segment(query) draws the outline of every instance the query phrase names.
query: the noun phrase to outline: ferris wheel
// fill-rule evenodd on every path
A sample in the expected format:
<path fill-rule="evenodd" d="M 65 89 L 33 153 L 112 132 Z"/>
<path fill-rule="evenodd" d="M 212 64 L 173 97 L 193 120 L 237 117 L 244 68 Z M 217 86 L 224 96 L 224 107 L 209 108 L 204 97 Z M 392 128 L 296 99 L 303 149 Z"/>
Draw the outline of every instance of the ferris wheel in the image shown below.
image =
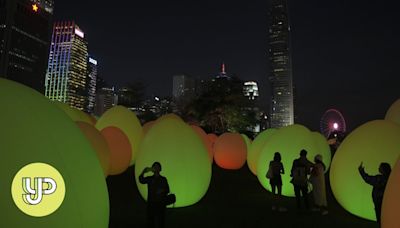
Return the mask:
<path fill-rule="evenodd" d="M 346 132 L 346 124 L 345 120 L 343 116 L 338 110 L 334 109 L 328 109 L 323 115 L 320 122 L 320 130 L 323 135 L 328 138 L 331 134 L 333 132 L 342 132 L 342 133 Z"/>

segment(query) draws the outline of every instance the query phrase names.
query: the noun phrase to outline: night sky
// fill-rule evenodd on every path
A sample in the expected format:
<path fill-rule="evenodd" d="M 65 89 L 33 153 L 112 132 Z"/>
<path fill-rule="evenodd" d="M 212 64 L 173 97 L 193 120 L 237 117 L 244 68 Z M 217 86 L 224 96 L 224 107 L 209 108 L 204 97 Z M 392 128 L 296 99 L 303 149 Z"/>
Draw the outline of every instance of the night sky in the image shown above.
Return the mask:
<path fill-rule="evenodd" d="M 141 81 L 148 85 L 148 94 L 165 96 L 172 94 L 172 75 L 184 73 L 199 78 L 208 78 L 218 74 L 222 62 L 226 63 L 228 73 L 244 80 L 257 80 L 261 91 L 260 103 L 268 105 L 270 91 L 267 79 L 269 72 L 267 48 L 268 1 L 255 0 L 251 1 L 213 0 L 193 1 L 128 1 L 56 0 L 55 16 L 57 20 L 75 20 L 85 33 L 88 39 L 90 53 L 98 59 L 100 65 L 99 74 L 109 83 L 118 86 L 122 86 L 130 82 Z M 297 122 L 305 125 L 313 130 L 318 130 L 320 117 L 328 108 L 335 108 L 341 111 L 346 119 L 350 130 L 367 121 L 383 118 L 387 109 L 400 95 L 399 83 L 400 47 L 399 15 L 395 1 L 323 1 L 317 0 L 301 1 L 289 0 L 292 35 L 292 50 L 293 72 L 296 89 L 296 108 Z"/>

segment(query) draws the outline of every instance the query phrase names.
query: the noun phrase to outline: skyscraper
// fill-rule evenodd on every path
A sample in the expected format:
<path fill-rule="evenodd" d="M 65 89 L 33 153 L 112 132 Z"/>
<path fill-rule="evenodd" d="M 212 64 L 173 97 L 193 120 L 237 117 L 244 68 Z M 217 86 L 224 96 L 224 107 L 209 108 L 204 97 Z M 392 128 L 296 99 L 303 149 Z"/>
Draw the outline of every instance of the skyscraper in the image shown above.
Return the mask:
<path fill-rule="evenodd" d="M 95 107 L 94 112 L 96 116 L 100 116 L 118 103 L 118 98 L 115 92 L 115 91 L 114 87 L 103 87 L 97 89 Z"/>
<path fill-rule="evenodd" d="M 271 106 L 271 112 L 270 119 L 272 128 L 278 128 L 293 124 L 294 122 L 294 113 L 293 82 L 291 60 L 290 35 L 290 26 L 289 21 L 287 0 L 271 0 L 269 16 L 270 21 L 269 28 L 269 59 L 271 68 L 271 72 L 269 78 L 272 87 Z"/>
<path fill-rule="evenodd" d="M 180 101 L 185 103 L 189 101 L 195 97 L 195 89 L 196 85 L 194 79 L 186 75 L 175 75 L 173 78 L 173 97 L 174 101 Z"/>
<path fill-rule="evenodd" d="M 52 100 L 57 100 L 66 103 L 70 106 L 81 110 L 85 110 L 85 105 L 89 103 L 87 102 L 88 96 L 87 86 L 88 68 L 88 50 L 84 32 L 72 21 L 67 21 L 65 22 L 56 22 L 53 27 L 53 34 L 48 63 L 48 67 L 45 82 L 45 95 Z"/>
<path fill-rule="evenodd" d="M 91 57 L 89 57 L 88 62 L 88 75 L 86 83 L 87 83 L 87 92 L 88 96 L 86 108 L 86 112 L 91 113 L 93 113 L 96 100 L 96 91 L 97 73 L 98 75 L 97 68 L 98 61 Z"/>
<path fill-rule="evenodd" d="M 256 100 L 259 96 L 259 91 L 257 82 L 253 81 L 246 81 L 245 83 L 244 81 L 243 90 L 244 96 L 248 98 L 250 100 Z"/>
<path fill-rule="evenodd" d="M 53 13 L 53 0 L 0 0 L 0 76 L 26 85 L 44 94 L 44 79 L 46 72 L 49 51 Z"/>

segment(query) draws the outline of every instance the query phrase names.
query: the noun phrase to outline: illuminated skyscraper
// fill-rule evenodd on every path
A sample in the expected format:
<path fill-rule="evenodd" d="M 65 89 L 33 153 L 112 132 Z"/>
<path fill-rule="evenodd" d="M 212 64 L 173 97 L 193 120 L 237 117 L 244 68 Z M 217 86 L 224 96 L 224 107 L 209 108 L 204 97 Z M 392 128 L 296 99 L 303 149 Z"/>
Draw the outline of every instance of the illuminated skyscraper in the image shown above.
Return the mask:
<path fill-rule="evenodd" d="M 44 77 L 46 73 L 50 42 L 53 13 L 53 0 L 0 0 L 0 76 L 26 85 L 44 94 Z"/>
<path fill-rule="evenodd" d="M 290 26 L 289 22 L 287 0 L 271 0 L 269 16 L 270 20 L 269 31 L 269 56 L 271 71 L 269 78 L 272 87 L 271 106 L 271 112 L 270 119 L 272 128 L 278 128 L 293 124 L 294 122 L 293 82 L 291 61 L 290 38 Z"/>
<path fill-rule="evenodd" d="M 246 81 L 245 83 L 244 81 L 243 90 L 244 96 L 248 98 L 250 100 L 256 100 L 259 96 L 259 91 L 257 82 L 253 81 Z"/>
<path fill-rule="evenodd" d="M 173 97 L 174 101 L 175 101 L 187 102 L 194 98 L 195 94 L 195 80 L 192 78 L 186 75 L 175 75 L 173 78 Z"/>
<path fill-rule="evenodd" d="M 86 112 L 91 113 L 93 113 L 96 100 L 96 91 L 97 73 L 97 64 L 98 64 L 97 60 L 93 59 L 94 58 L 89 57 L 88 62 L 88 69 L 87 86 L 88 100 L 87 98 Z"/>
<path fill-rule="evenodd" d="M 85 39 L 85 35 L 81 29 L 72 21 L 65 22 L 57 22 L 54 24 L 47 72 L 45 80 L 45 95 L 52 100 L 57 100 L 66 103 L 70 106 L 82 110 L 86 110 L 85 106 L 88 102 L 87 78 L 88 76 L 88 52 L 87 43 Z"/>

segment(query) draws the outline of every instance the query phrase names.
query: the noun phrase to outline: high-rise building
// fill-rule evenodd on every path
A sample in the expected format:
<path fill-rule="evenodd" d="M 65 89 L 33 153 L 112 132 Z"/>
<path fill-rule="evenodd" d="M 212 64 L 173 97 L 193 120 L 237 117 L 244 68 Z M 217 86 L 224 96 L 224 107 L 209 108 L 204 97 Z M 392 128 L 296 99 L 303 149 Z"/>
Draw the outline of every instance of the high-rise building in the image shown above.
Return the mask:
<path fill-rule="evenodd" d="M 93 113 L 96 100 L 96 88 L 98 69 L 98 65 L 97 67 L 98 61 L 91 57 L 89 57 L 88 61 L 88 65 L 87 90 L 88 96 L 86 108 L 86 112 L 91 113 Z"/>
<path fill-rule="evenodd" d="M 88 95 L 87 87 L 88 53 L 87 43 L 84 32 L 72 21 L 66 21 L 64 22 L 56 22 L 53 27 L 53 32 L 48 63 L 48 67 L 45 82 L 45 95 L 52 100 L 57 100 L 66 103 L 70 106 L 84 111 L 87 103 Z"/>
<path fill-rule="evenodd" d="M 215 77 L 218 78 L 229 78 L 229 77 L 226 71 L 226 67 L 225 63 L 222 63 L 221 68 L 221 72 Z"/>
<path fill-rule="evenodd" d="M 173 97 L 174 101 L 180 101 L 185 103 L 189 101 L 195 97 L 196 89 L 196 83 L 194 79 L 186 75 L 175 75 L 173 78 Z"/>
<path fill-rule="evenodd" d="M 269 56 L 271 71 L 269 78 L 272 87 L 271 106 L 271 112 L 270 119 L 272 128 L 278 128 L 293 124 L 294 122 L 294 109 L 293 86 L 293 82 L 291 60 L 290 35 L 290 26 L 289 21 L 287 0 L 271 0 L 269 16 L 270 21 L 269 28 Z"/>
<path fill-rule="evenodd" d="M 245 81 L 243 85 L 243 90 L 244 96 L 248 98 L 250 100 L 256 100 L 259 96 L 259 91 L 257 82 L 253 81 Z"/>
<path fill-rule="evenodd" d="M 44 79 L 46 72 L 49 51 L 53 13 L 53 0 L 0 0 L 0 76 L 26 85 L 44 94 Z"/>
<path fill-rule="evenodd" d="M 114 87 L 103 87 L 97 89 L 96 96 L 95 108 L 94 112 L 96 116 L 100 116 L 109 109 L 111 108 L 118 103 L 118 98 L 115 92 L 115 91 Z"/>

